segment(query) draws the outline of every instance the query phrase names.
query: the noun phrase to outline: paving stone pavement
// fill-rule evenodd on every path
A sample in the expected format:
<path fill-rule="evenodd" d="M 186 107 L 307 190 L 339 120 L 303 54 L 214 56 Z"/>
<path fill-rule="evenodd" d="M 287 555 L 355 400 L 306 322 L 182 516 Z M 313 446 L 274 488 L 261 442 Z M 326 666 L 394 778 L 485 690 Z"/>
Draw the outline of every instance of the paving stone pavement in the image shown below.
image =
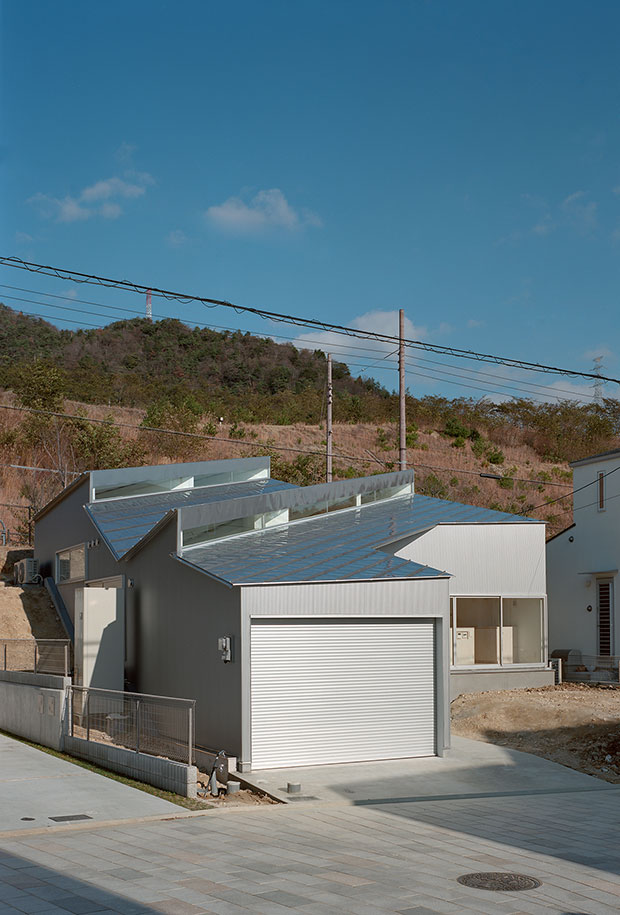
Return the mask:
<path fill-rule="evenodd" d="M 332 913 L 426 915 L 432 913 L 556 915 L 614 915 L 620 911 L 620 789 L 547 794 L 353 806 L 275 807 L 209 812 L 198 817 L 103 826 L 53 828 L 42 834 L 20 833 L 18 837 L 0 837 L 0 914 L 79 915 L 118 913 L 122 915 L 199 915 L 203 913 L 286 913 L 292 910 L 319 915 Z M 480 871 L 507 871 L 527 874 L 542 881 L 541 888 L 529 891 L 501 893 L 469 889 L 455 882 L 460 874 Z"/>

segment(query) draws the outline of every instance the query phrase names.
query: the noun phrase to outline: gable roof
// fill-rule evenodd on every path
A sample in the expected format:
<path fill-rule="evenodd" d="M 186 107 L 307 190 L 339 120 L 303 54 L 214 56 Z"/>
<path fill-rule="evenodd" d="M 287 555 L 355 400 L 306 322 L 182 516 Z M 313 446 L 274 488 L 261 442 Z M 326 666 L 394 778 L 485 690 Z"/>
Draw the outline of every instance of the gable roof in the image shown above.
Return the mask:
<path fill-rule="evenodd" d="M 185 550 L 181 558 L 196 568 L 231 585 L 269 583 L 314 582 L 448 577 L 449 573 L 381 552 L 380 546 L 446 523 L 545 523 L 538 520 L 464 504 L 418 495 L 406 495 L 362 507 L 288 524 L 212 542 Z"/>

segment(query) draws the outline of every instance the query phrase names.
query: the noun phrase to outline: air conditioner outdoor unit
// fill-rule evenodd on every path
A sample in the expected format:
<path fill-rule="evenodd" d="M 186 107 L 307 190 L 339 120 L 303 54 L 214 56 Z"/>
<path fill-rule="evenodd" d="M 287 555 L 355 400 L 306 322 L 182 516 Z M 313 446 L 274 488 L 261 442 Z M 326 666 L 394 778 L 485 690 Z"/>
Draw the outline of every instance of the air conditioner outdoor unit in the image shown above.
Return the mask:
<path fill-rule="evenodd" d="M 14 568 L 14 581 L 15 585 L 22 585 L 27 584 L 40 583 L 41 579 L 39 573 L 39 561 L 33 558 L 26 558 L 15 563 Z"/>

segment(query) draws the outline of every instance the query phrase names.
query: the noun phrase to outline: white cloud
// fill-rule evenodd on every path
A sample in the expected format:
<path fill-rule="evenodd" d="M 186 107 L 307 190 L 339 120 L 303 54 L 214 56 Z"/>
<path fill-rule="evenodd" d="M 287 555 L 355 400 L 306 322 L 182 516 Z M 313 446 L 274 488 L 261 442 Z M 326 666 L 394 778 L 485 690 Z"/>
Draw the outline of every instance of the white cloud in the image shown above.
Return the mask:
<path fill-rule="evenodd" d="M 485 326 L 486 322 L 482 320 L 472 319 L 467 320 L 467 328 L 472 329 L 480 328 Z"/>
<path fill-rule="evenodd" d="M 83 189 L 79 198 L 84 202 L 90 203 L 101 200 L 107 200 L 114 197 L 129 198 L 136 198 L 144 195 L 146 189 L 144 184 L 131 183 L 117 177 L 112 177 L 107 179 L 101 180 L 90 186 Z"/>
<path fill-rule="evenodd" d="M 127 164 L 132 161 L 134 152 L 136 151 L 136 145 L 123 141 L 114 154 L 115 159 L 123 164 Z"/>
<path fill-rule="evenodd" d="M 188 239 L 184 232 L 180 229 L 176 229 L 169 232 L 166 238 L 166 242 L 170 247 L 174 248 L 178 248 L 182 246 L 186 243 Z"/>
<path fill-rule="evenodd" d="M 597 204 L 592 201 L 587 201 L 585 191 L 577 191 L 565 198 L 561 206 L 563 212 L 569 224 L 582 234 L 588 234 L 596 228 L 597 224 Z"/>
<path fill-rule="evenodd" d="M 58 222 L 67 223 L 86 220 L 91 217 L 92 211 L 80 205 L 79 201 L 73 197 L 69 196 L 62 198 L 56 198 L 46 194 L 38 193 L 28 199 L 27 203 L 34 205 L 39 211 L 41 216 L 49 219 L 53 218 Z"/>
<path fill-rule="evenodd" d="M 105 202 L 98 211 L 104 218 L 109 219 L 115 219 L 119 217 L 122 213 L 122 209 L 118 203 L 110 202 Z"/>
<path fill-rule="evenodd" d="M 615 358 L 615 354 L 605 345 L 599 345 L 588 350 L 583 353 L 583 358 L 586 360 L 592 360 L 599 357 L 608 358 Z"/>
<path fill-rule="evenodd" d="M 279 228 L 288 231 L 294 231 L 304 226 L 319 227 L 323 224 L 318 215 L 309 210 L 303 210 L 298 213 L 289 203 L 281 190 L 277 188 L 261 190 L 247 203 L 239 197 L 230 197 L 224 203 L 209 207 L 205 213 L 205 218 L 209 224 L 223 231 L 233 234 L 257 234 L 270 228 Z"/>
<path fill-rule="evenodd" d="M 87 220 L 97 216 L 106 219 L 116 219 L 123 213 L 119 200 L 133 200 L 143 196 L 148 186 L 154 184 L 154 180 L 149 173 L 130 170 L 124 172 L 123 177 L 115 176 L 99 180 L 83 188 L 78 195 L 68 195 L 61 198 L 39 192 L 26 201 L 38 208 L 41 217 L 63 223 L 69 223 Z"/>
<path fill-rule="evenodd" d="M 522 195 L 522 199 L 528 204 L 541 212 L 537 221 L 531 229 L 531 233 L 540 237 L 544 237 L 562 228 L 568 228 L 582 235 L 590 234 L 596 229 L 598 224 L 597 215 L 598 206 L 596 202 L 587 200 L 587 192 L 579 189 L 564 198 L 559 205 L 552 207 L 544 199 L 528 194 Z"/>
<path fill-rule="evenodd" d="M 15 242 L 19 245 L 23 245 L 28 244 L 34 240 L 32 236 L 27 233 L 20 231 L 15 231 Z"/>
<path fill-rule="evenodd" d="M 330 331 L 317 331 L 308 330 L 292 341 L 296 347 L 313 350 L 320 349 L 325 352 L 333 352 L 335 359 L 349 363 L 373 362 L 380 359 L 374 371 L 379 371 L 388 363 L 388 359 L 382 367 L 383 357 L 395 352 L 398 343 L 386 341 L 353 338 Z M 387 311 L 375 310 L 356 317 L 349 324 L 353 328 L 374 333 L 387 334 L 398 336 L 399 328 L 399 312 L 395 310 Z M 414 325 L 405 315 L 404 329 L 405 337 L 411 339 L 428 339 L 429 333 L 427 327 Z M 351 370 L 357 374 L 365 372 L 362 368 L 358 367 Z"/>

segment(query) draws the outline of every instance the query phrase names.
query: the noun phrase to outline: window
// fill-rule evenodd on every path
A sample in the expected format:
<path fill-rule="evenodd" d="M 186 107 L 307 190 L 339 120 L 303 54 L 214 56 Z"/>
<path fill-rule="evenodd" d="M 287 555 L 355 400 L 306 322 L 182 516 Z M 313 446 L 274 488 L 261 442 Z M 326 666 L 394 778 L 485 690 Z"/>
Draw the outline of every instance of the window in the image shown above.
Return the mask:
<path fill-rule="evenodd" d="M 471 667 L 481 665 L 543 664 L 543 600 L 539 598 L 503 598 L 499 597 L 483 598 L 465 597 L 451 598 L 451 662 L 453 666 Z"/>
<path fill-rule="evenodd" d="M 86 549 L 84 544 L 61 551 L 56 554 L 56 582 L 59 583 L 76 580 L 84 580 L 86 576 Z"/>
<path fill-rule="evenodd" d="M 598 511 L 605 511 L 605 474 L 601 472 L 598 475 Z"/>
<path fill-rule="evenodd" d="M 598 639 L 598 652 L 599 656 L 610 657 L 613 653 L 613 581 L 610 579 L 599 579 L 597 582 L 597 617 Z"/>

